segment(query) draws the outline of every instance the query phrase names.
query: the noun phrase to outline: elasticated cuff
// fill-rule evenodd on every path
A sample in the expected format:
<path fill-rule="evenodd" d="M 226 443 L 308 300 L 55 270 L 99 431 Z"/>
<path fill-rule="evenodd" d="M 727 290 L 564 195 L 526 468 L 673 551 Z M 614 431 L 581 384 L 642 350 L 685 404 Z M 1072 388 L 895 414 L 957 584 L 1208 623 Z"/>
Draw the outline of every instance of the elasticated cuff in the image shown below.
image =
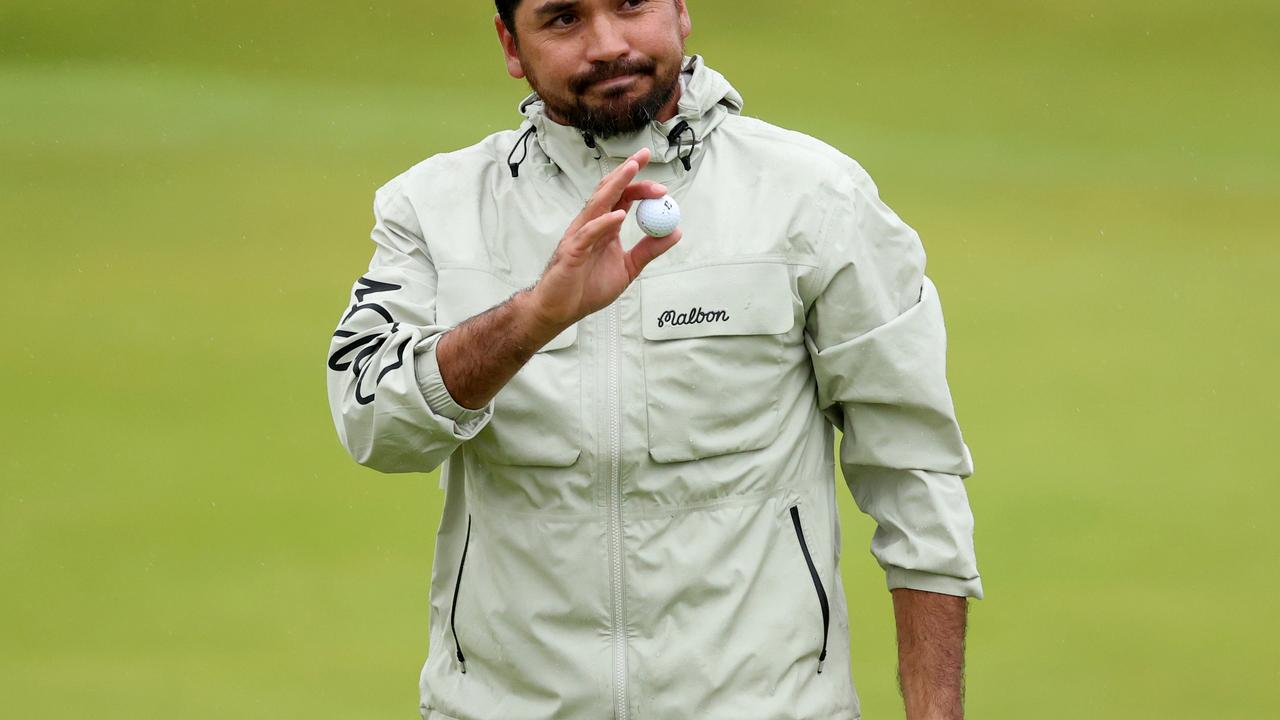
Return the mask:
<path fill-rule="evenodd" d="M 983 599 L 983 591 L 980 577 L 967 579 L 890 566 L 886 570 L 886 580 L 888 589 L 907 588 L 945 594 Z"/>
<path fill-rule="evenodd" d="M 416 375 L 419 387 L 431 411 L 436 414 L 454 421 L 457 426 L 459 435 L 470 437 L 481 429 L 492 415 L 495 404 L 492 399 L 481 409 L 470 409 L 458 404 L 448 391 L 440 374 L 436 353 L 436 346 L 440 335 L 421 340 L 415 349 Z"/>

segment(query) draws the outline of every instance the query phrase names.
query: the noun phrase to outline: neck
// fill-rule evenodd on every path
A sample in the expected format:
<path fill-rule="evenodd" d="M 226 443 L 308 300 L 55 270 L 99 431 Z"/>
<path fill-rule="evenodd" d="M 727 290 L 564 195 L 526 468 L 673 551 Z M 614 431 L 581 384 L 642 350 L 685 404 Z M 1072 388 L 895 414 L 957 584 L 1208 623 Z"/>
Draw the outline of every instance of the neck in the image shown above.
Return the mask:
<path fill-rule="evenodd" d="M 682 84 L 677 77 L 675 90 L 671 98 L 655 116 L 656 122 L 666 122 L 675 116 L 677 112 L 679 100 L 681 99 L 683 82 Z"/>

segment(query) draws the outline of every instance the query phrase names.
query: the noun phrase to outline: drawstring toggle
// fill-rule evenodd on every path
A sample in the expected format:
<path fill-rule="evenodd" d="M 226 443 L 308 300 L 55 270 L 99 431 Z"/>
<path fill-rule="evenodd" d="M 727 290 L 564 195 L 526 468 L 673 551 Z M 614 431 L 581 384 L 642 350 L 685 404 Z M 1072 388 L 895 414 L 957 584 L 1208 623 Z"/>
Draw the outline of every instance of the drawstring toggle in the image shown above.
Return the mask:
<path fill-rule="evenodd" d="M 698 141 L 695 130 L 685 120 L 681 120 L 672 130 L 667 137 L 669 144 L 676 146 L 677 155 L 682 163 L 685 170 L 688 171 L 691 169 L 691 157 L 694 147 Z M 683 148 L 683 135 L 687 132 L 691 137 L 688 153 L 682 155 L 680 154 Z"/>
<path fill-rule="evenodd" d="M 528 156 L 528 140 L 530 136 L 536 132 L 536 127 L 531 125 L 512 149 L 507 159 L 507 163 L 513 178 L 518 178 L 519 171 L 519 167 Z M 519 161 L 513 161 L 514 156 L 517 148 L 523 148 L 523 152 Z"/>

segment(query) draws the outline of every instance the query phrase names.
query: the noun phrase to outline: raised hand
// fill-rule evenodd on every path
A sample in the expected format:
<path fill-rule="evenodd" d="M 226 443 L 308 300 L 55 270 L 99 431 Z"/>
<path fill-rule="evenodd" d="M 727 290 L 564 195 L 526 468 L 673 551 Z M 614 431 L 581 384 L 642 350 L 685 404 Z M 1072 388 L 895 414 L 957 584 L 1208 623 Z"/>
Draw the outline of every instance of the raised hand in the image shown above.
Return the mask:
<path fill-rule="evenodd" d="M 668 191 L 662 184 L 650 181 L 633 182 L 637 174 L 650 161 L 650 151 L 645 147 L 602 179 L 582 211 L 569 226 L 536 285 L 532 289 L 533 309 L 544 324 L 556 327 L 565 327 L 608 305 L 622 293 L 648 263 L 678 242 L 681 236 L 680 228 L 665 238 L 644 237 L 629 251 L 623 250 L 620 237 L 621 226 L 632 204 L 638 200 L 662 197 Z"/>

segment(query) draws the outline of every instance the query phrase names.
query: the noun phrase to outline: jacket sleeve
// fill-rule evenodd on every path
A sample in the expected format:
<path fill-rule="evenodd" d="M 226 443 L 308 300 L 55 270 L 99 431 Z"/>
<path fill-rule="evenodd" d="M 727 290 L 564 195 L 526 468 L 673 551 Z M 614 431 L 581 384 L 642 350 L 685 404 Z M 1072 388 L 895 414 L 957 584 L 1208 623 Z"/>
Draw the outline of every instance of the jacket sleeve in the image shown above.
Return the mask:
<path fill-rule="evenodd" d="M 375 247 L 368 271 L 355 282 L 330 343 L 327 361 L 327 388 L 331 412 L 341 443 L 358 463 L 383 472 L 428 472 L 439 466 L 460 444 L 476 435 L 492 419 L 493 401 L 477 411 L 461 406 L 450 396 L 441 378 L 435 355 L 436 342 L 449 327 L 436 324 L 435 301 L 437 277 L 413 206 L 394 180 L 376 191 L 373 206 L 375 222 L 371 235 Z"/>
<path fill-rule="evenodd" d="M 881 201 L 873 181 L 858 167 L 838 188 L 819 235 L 820 277 L 807 312 L 805 341 L 814 366 L 821 412 L 843 433 L 839 450 L 840 464 L 857 506 L 877 522 L 870 550 L 885 572 L 889 589 L 904 587 L 961 596 L 983 597 L 973 540 L 974 522 L 963 480 L 973 472 L 971 455 L 960 433 L 945 372 L 945 330 L 937 289 L 924 273 L 925 255 L 918 234 Z"/>

